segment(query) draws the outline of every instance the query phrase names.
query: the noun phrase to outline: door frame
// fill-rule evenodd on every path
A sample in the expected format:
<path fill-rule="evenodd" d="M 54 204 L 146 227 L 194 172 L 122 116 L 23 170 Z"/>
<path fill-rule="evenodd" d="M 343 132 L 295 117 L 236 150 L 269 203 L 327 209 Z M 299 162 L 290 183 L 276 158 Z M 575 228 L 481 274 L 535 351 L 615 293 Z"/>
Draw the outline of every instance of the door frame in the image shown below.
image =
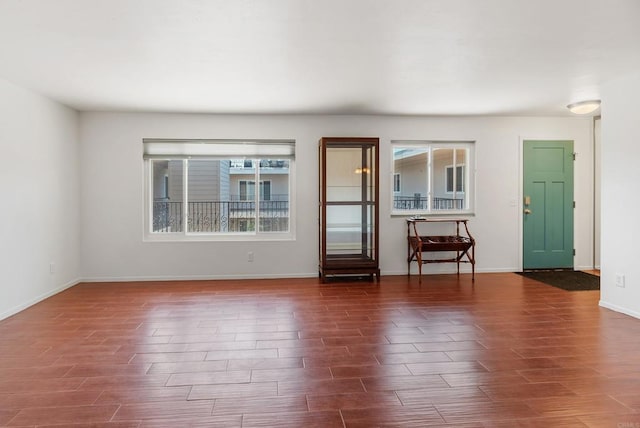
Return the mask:
<path fill-rule="evenodd" d="M 523 216 L 524 182 L 524 142 L 529 140 L 542 141 L 573 141 L 573 149 L 575 154 L 576 148 L 576 138 L 569 136 L 546 136 L 542 137 L 522 136 L 519 136 L 519 147 L 518 196 L 515 205 L 518 218 L 518 272 L 524 272 L 524 254 L 524 220 Z M 573 232 L 574 238 L 573 245 L 575 249 L 576 225 L 576 215 L 574 210 Z M 574 166 L 573 176 L 574 186 L 574 201 L 576 200 L 575 185 L 575 163 Z M 576 268 L 575 257 L 574 255 L 574 269 Z"/>

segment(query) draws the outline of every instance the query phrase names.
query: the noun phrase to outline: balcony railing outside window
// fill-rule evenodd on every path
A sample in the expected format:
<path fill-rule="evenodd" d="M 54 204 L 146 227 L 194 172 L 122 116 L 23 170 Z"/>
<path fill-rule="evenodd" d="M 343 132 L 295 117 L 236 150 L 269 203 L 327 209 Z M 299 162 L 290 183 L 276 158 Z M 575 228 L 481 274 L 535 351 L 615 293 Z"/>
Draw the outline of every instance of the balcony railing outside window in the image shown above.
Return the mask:
<path fill-rule="evenodd" d="M 264 159 L 259 161 L 259 166 L 262 168 L 289 168 L 289 162 L 286 160 L 272 160 Z M 243 160 L 230 160 L 230 168 L 241 169 L 247 169 L 254 168 L 256 161 L 249 159 Z"/>
<path fill-rule="evenodd" d="M 394 209 L 403 210 L 428 210 L 428 197 L 418 195 L 412 196 L 394 196 Z M 459 210 L 464 209 L 464 199 L 460 198 L 452 199 L 454 198 L 447 198 L 433 197 L 431 210 Z"/>
<path fill-rule="evenodd" d="M 237 195 L 230 201 L 204 201 L 187 203 L 187 232 L 243 232 L 255 230 L 256 208 L 256 201 L 241 201 Z M 289 201 L 281 195 L 271 195 L 276 196 L 276 200 L 259 201 L 259 217 L 261 231 L 276 232 L 288 230 L 289 212 Z M 159 200 L 153 202 L 153 232 L 184 232 L 184 225 L 183 202 L 175 201 L 163 201 Z"/>

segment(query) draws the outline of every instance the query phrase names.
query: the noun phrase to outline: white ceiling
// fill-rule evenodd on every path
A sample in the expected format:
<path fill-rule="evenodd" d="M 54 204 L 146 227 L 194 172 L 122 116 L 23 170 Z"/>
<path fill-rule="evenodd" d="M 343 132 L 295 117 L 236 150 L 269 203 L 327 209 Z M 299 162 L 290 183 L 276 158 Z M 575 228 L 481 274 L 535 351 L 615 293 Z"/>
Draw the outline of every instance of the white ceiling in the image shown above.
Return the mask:
<path fill-rule="evenodd" d="M 149 111 L 227 113 L 355 113 L 449 115 L 567 115 L 565 107 L 570 102 L 600 97 L 600 87 L 606 81 L 640 70 L 640 0 L 54 0 L 0 0 L 0 77 L 82 110 Z"/>

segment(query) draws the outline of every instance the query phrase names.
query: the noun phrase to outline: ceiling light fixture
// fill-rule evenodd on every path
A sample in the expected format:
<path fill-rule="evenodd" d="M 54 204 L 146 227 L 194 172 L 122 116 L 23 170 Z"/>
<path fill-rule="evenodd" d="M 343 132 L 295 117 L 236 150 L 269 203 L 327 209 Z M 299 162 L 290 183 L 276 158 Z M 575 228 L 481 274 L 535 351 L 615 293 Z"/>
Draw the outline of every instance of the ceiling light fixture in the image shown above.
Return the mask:
<path fill-rule="evenodd" d="M 584 115 L 589 114 L 595 111 L 600 107 L 601 101 L 599 100 L 586 100 L 588 101 L 583 101 L 570 104 L 567 107 L 572 113 L 580 115 Z"/>

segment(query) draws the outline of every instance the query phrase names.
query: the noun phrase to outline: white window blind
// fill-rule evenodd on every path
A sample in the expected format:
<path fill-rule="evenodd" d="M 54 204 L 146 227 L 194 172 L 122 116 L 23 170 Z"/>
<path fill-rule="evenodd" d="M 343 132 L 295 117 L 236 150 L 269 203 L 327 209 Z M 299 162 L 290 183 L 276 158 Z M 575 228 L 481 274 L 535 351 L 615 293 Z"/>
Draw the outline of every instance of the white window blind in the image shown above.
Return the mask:
<path fill-rule="evenodd" d="M 295 144 L 293 140 L 217 140 L 143 139 L 143 159 L 227 159 L 231 158 L 270 159 L 278 159 L 282 160 L 295 158 Z"/>

